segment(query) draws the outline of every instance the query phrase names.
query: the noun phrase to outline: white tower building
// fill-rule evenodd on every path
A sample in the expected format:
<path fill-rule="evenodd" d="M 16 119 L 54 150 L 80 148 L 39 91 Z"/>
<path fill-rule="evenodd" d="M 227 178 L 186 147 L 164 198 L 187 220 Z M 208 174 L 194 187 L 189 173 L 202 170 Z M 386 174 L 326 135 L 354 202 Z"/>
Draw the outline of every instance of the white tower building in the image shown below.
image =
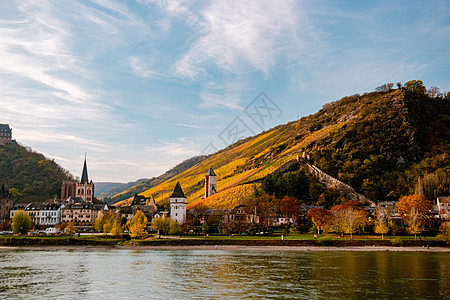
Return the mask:
<path fill-rule="evenodd" d="M 175 220 L 180 224 L 184 224 L 186 220 L 186 198 L 179 182 L 177 182 L 176 186 L 171 196 L 170 197 L 170 213 L 171 219 Z"/>
<path fill-rule="evenodd" d="M 210 197 L 208 196 L 214 195 L 217 191 L 217 182 L 216 175 L 211 167 L 209 169 L 206 175 L 205 176 L 205 198 Z"/>

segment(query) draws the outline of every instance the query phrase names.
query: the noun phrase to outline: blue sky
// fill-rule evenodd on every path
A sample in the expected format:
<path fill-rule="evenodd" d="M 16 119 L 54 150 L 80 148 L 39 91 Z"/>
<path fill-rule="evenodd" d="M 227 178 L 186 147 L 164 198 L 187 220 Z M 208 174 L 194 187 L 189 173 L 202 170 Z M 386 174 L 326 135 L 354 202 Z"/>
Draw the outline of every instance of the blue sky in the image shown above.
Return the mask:
<path fill-rule="evenodd" d="M 317 112 L 325 103 L 356 93 L 370 92 L 383 83 L 421 79 L 427 87 L 438 86 L 443 91 L 450 91 L 450 1 L 153 1 L 149 0 L 121 1 L 108 0 L 72 1 L 21 0 L 0 2 L 0 123 L 10 123 L 15 139 L 56 161 L 75 175 L 80 177 L 85 151 L 88 156 L 89 176 L 95 181 L 127 181 L 159 175 L 183 160 L 208 151 L 225 147 L 234 138 L 227 135 L 229 129 L 237 129 L 243 136 Z M 273 108 L 266 110 L 265 124 L 258 124 L 246 114 L 256 107 L 264 111 L 261 100 Z M 268 98 L 257 98 L 263 91 Z"/>

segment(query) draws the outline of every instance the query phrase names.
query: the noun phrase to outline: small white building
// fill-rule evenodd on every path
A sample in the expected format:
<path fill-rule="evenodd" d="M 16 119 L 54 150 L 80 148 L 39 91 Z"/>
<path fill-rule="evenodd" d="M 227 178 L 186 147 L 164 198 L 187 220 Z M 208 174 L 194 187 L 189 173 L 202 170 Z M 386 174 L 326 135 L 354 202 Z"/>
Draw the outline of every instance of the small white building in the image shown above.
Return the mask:
<path fill-rule="evenodd" d="M 171 219 L 176 220 L 180 225 L 185 223 L 186 219 L 186 198 L 179 182 L 177 182 L 176 186 L 171 196 L 170 197 L 170 213 Z"/>
<path fill-rule="evenodd" d="M 59 204 L 51 204 L 49 203 L 42 207 L 40 214 L 40 220 L 39 224 L 42 225 L 53 226 L 61 223 L 61 212 L 63 205 Z"/>

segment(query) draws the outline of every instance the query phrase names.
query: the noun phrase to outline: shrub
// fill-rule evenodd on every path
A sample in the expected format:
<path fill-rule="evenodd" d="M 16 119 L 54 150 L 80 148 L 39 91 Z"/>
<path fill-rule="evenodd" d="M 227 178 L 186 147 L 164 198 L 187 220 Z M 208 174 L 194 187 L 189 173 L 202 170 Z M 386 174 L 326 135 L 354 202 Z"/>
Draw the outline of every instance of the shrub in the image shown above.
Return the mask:
<path fill-rule="evenodd" d="M 390 240 L 393 247 L 394 246 L 398 247 L 402 246 L 403 242 L 401 238 L 400 237 L 396 237 Z"/>

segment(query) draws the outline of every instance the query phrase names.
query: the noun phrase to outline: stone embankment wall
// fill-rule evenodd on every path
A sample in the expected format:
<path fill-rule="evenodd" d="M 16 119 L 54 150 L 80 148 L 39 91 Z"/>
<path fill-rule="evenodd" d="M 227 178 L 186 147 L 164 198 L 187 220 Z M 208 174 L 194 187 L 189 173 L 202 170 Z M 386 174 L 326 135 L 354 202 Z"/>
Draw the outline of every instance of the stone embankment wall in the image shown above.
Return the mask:
<path fill-rule="evenodd" d="M 320 182 L 324 184 L 328 188 L 332 188 L 340 190 L 342 194 L 352 200 L 360 201 L 365 204 L 368 203 L 373 206 L 376 204 L 373 201 L 366 197 L 356 192 L 352 187 L 333 177 L 329 175 L 310 163 L 306 163 L 310 171 L 314 176 L 318 178 Z"/>

